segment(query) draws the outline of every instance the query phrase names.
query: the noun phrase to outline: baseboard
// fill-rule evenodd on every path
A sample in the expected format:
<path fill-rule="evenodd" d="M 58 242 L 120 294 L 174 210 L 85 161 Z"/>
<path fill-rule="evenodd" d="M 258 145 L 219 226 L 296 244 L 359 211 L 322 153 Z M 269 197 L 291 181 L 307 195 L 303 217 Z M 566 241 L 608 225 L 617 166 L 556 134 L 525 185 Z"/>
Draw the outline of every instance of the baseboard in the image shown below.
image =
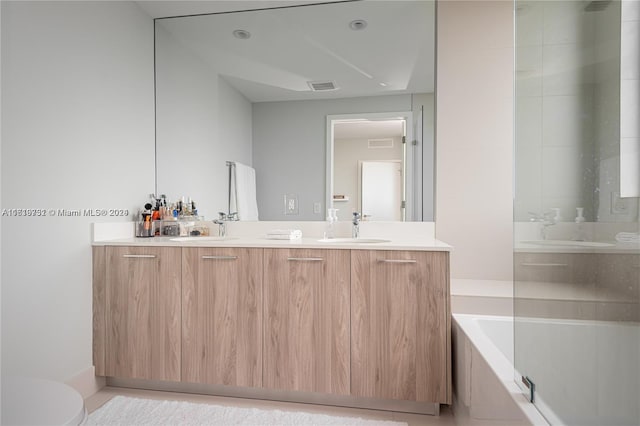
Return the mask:
<path fill-rule="evenodd" d="M 440 404 L 397 400 L 383 400 L 342 395 L 336 395 L 297 391 L 287 391 L 272 389 L 240 387 L 179 382 L 171 382 L 136 379 L 123 379 L 108 377 L 107 386 L 174 392 L 222 396 L 230 397 L 302 403 L 322 405 L 381 410 L 440 416 Z"/>
<path fill-rule="evenodd" d="M 93 365 L 85 370 L 65 381 L 65 383 L 73 388 L 80 393 L 83 398 L 85 399 L 93 395 L 106 386 L 106 379 L 103 377 L 97 377 L 95 374 L 95 369 Z"/>

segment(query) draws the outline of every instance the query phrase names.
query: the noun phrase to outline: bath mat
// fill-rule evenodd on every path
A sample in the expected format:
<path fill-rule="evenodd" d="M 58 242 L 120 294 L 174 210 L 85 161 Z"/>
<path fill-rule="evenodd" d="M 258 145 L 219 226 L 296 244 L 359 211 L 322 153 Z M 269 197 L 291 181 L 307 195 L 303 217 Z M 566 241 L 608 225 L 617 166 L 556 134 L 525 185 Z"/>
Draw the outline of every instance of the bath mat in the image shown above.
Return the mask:
<path fill-rule="evenodd" d="M 328 426 L 332 425 L 349 426 L 407 426 L 407 423 L 381 420 L 369 420 L 360 418 L 342 417 L 296 411 L 288 411 L 247 408 L 177 401 L 143 399 L 120 396 L 116 396 L 89 416 L 87 425 L 218 425 L 229 426 L 233 425 L 254 426 L 280 425 L 293 426 Z"/>

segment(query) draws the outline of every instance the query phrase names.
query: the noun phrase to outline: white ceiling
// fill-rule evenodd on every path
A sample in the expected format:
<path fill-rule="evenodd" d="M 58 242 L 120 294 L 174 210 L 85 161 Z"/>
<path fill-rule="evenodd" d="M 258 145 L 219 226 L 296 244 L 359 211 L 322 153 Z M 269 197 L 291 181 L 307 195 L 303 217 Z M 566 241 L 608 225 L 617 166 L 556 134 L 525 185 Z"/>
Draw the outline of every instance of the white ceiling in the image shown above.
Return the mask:
<path fill-rule="evenodd" d="M 285 7 L 323 3 L 339 2 L 343 0 L 265 0 L 198 0 L 194 1 L 188 0 L 140 0 L 135 2 L 142 9 L 153 18 L 161 18 L 182 16 L 204 14 L 208 14 L 260 9 L 280 7 Z"/>
<path fill-rule="evenodd" d="M 215 12 L 220 14 L 161 19 L 156 21 L 159 30 L 167 31 L 253 102 L 288 100 L 337 98 L 394 94 L 432 92 L 434 84 L 434 2 L 430 0 L 372 0 L 316 5 L 298 1 L 236 1 L 144 1 L 137 3 L 153 17 L 161 17 Z M 333 80 L 340 89 L 329 92 L 312 92 L 307 82 Z M 354 19 L 365 19 L 368 24 L 364 30 L 352 31 L 348 25 Z M 247 40 L 236 39 L 232 34 L 236 28 L 248 31 L 253 35 Z M 305 4 L 308 6 L 255 11 L 250 9 Z M 221 13 L 235 10 L 251 10 L 237 13 Z"/>

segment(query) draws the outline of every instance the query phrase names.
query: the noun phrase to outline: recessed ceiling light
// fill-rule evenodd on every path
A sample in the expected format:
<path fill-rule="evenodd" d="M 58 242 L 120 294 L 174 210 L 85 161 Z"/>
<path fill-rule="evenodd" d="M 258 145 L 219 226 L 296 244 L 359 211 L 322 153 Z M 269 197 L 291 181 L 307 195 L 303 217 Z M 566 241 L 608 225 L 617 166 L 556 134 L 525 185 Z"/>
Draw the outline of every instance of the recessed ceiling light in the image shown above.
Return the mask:
<path fill-rule="evenodd" d="M 367 27 L 367 23 L 365 20 L 357 19 L 359 20 L 354 20 L 349 23 L 349 27 L 353 30 L 356 31 L 365 29 Z"/>
<path fill-rule="evenodd" d="M 239 39 L 248 39 L 251 37 L 251 33 L 245 30 L 237 29 L 238 30 L 234 30 L 233 33 L 234 37 L 238 38 Z"/>

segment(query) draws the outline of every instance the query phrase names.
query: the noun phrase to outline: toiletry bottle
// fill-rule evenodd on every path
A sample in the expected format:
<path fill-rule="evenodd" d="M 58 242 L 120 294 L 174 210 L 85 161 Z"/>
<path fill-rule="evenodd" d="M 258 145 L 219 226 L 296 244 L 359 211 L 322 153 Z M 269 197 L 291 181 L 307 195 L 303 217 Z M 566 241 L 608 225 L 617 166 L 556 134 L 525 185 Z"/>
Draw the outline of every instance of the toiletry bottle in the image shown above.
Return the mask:
<path fill-rule="evenodd" d="M 328 211 L 327 220 L 325 226 L 324 239 L 331 239 L 335 237 L 334 232 L 334 225 L 337 220 L 337 213 L 338 209 L 329 208 Z"/>
<path fill-rule="evenodd" d="M 577 213 L 576 217 L 574 221 L 575 223 L 574 234 L 572 239 L 575 241 L 586 241 L 586 235 L 584 222 L 587 221 L 583 215 L 584 208 L 580 207 L 576 207 Z"/>

